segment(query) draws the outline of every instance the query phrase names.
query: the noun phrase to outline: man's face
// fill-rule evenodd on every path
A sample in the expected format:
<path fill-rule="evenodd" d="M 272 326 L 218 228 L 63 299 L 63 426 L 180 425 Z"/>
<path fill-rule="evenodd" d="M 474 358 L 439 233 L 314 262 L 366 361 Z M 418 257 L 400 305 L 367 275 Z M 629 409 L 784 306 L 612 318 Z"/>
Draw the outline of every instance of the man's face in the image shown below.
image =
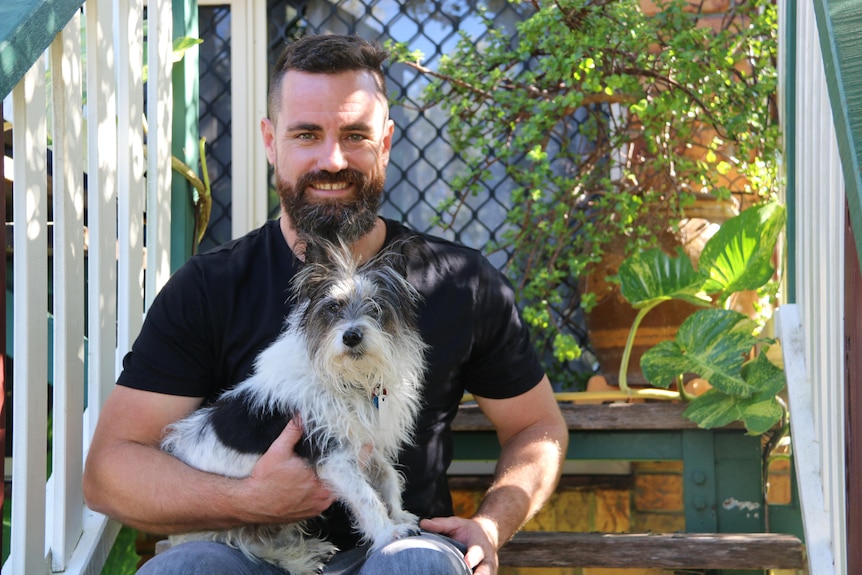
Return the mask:
<path fill-rule="evenodd" d="M 284 212 L 297 232 L 333 239 L 337 235 L 349 242 L 355 241 L 373 228 L 381 199 L 394 126 L 388 118 L 388 107 L 384 97 L 377 91 L 374 78 L 370 72 L 347 72 L 336 74 L 318 74 L 290 71 L 283 78 L 280 103 L 274 118 L 260 122 L 268 160 L 274 167 L 278 192 Z"/>

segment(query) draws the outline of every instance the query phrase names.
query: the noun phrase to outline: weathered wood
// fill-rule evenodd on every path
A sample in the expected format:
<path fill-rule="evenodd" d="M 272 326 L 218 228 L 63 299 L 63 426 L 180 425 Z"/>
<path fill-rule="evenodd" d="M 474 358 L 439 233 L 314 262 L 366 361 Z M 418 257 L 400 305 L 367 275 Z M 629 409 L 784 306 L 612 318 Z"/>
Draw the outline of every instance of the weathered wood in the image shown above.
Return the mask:
<path fill-rule="evenodd" d="M 593 567 L 616 568 L 711 569 L 802 569 L 806 566 L 804 547 L 799 539 L 791 535 L 755 533 L 721 534 L 699 533 L 575 533 L 553 532 L 521 532 L 500 551 L 499 558 L 502 565 L 518 567 Z"/>
<path fill-rule="evenodd" d="M 664 430 L 697 429 L 697 425 L 681 415 L 688 405 L 684 403 L 655 402 L 657 403 L 618 403 L 587 405 L 560 403 L 560 406 L 570 431 L 589 430 Z M 452 425 L 453 431 L 491 431 L 495 428 L 474 403 L 461 405 Z M 728 428 L 742 428 L 741 424 L 728 426 Z"/>

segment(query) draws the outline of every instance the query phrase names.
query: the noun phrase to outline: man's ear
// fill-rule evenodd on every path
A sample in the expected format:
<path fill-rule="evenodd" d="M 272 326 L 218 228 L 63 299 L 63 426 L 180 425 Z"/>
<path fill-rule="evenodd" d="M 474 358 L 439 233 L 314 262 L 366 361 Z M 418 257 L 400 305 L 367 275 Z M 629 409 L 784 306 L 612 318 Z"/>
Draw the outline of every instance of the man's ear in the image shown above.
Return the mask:
<path fill-rule="evenodd" d="M 383 139 L 383 156 L 386 164 L 388 164 L 394 132 L 395 126 L 394 122 L 391 118 L 388 119 L 384 128 Z"/>
<path fill-rule="evenodd" d="M 275 167 L 277 155 L 275 148 L 275 126 L 271 120 L 267 118 L 263 118 L 260 122 L 260 128 L 263 142 L 268 160 L 271 165 Z"/>

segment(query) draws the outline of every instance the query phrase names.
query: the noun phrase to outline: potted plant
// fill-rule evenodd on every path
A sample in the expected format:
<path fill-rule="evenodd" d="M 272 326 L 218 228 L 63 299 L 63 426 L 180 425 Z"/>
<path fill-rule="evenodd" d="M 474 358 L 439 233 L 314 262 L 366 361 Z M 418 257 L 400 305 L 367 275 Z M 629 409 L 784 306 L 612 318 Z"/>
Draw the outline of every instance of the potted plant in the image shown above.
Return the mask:
<path fill-rule="evenodd" d="M 772 343 L 772 339 L 758 335 L 758 326 L 754 319 L 727 306 L 734 294 L 763 289 L 775 276 L 773 263 L 777 243 L 786 221 L 785 209 L 777 201 L 749 208 L 726 222 L 705 245 L 696 270 L 685 254 L 669 255 L 658 249 L 642 251 L 627 258 L 620 267 L 619 278 L 622 294 L 638 312 L 631 327 L 620 369 L 619 389 L 626 394 L 632 393 L 626 382 L 631 349 L 638 326 L 647 313 L 667 301 L 682 300 L 703 308 L 695 312 L 684 321 L 673 339 L 661 342 L 644 353 L 640 360 L 642 371 L 651 385 L 667 388 L 674 384 L 683 398 L 692 402 L 683 414 L 706 429 L 741 420 L 751 434 L 760 434 L 768 430 L 784 416 L 784 408 L 776 398 L 786 385 L 783 370 L 771 362 L 763 351 L 753 352 Z M 708 380 L 711 390 L 693 398 L 686 395 L 684 381 L 686 373 Z"/>
<path fill-rule="evenodd" d="M 653 11 L 643 11 L 640 0 L 510 0 L 510 6 L 524 17 L 514 29 L 495 28 L 479 8 L 486 25 L 480 39 L 465 36 L 431 70 L 408 45 L 391 45 L 396 59 L 430 78 L 425 102 L 444 106 L 449 113 L 448 140 L 467 165 L 453 186 L 455 191 L 441 208 L 443 226 L 452 223 L 483 189 L 505 180 L 511 187 L 505 231 L 490 248 L 508 254 L 507 272 L 515 285 L 538 346 L 558 360 L 547 364 L 551 377 L 568 389 L 576 386 L 566 364 L 580 356 L 583 341 L 577 335 L 583 314 L 596 306 L 599 291 L 584 283 L 609 251 L 623 257 L 657 246 L 660 235 L 675 234 L 698 200 L 755 205 L 774 197 L 778 184 L 776 159 L 780 141 L 775 114 L 776 7 L 764 0 L 734 3 L 730 12 L 706 25 L 695 4 L 681 0 L 666 1 Z"/>

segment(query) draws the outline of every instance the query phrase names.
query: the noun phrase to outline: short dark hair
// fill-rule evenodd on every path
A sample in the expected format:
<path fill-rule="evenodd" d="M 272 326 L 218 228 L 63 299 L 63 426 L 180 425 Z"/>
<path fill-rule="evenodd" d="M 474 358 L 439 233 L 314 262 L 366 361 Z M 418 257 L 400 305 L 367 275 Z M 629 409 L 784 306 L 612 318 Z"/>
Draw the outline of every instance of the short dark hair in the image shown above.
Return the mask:
<path fill-rule="evenodd" d="M 356 35 L 325 34 L 327 35 L 307 35 L 287 45 L 281 53 L 274 68 L 270 84 L 268 102 L 270 119 L 278 111 L 281 87 L 285 73 L 291 70 L 311 73 L 326 74 L 335 74 L 348 71 L 370 71 L 375 78 L 378 90 L 388 100 L 385 76 L 382 67 L 383 62 L 389 57 L 389 52 L 378 43 L 368 41 Z"/>

